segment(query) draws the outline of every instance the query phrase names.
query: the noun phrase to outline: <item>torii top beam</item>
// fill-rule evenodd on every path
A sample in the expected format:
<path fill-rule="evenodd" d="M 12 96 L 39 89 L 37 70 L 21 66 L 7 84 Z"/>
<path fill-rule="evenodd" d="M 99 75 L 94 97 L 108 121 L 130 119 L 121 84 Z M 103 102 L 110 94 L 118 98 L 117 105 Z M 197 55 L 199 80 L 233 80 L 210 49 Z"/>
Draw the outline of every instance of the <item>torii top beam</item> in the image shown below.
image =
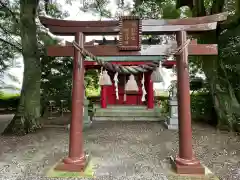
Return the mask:
<path fill-rule="evenodd" d="M 142 34 L 145 35 L 145 34 L 150 35 L 158 34 L 174 33 L 178 31 L 186 31 L 190 33 L 215 30 L 218 22 L 225 21 L 227 18 L 227 12 L 208 16 L 182 19 L 156 20 L 151 19 L 147 20 L 141 20 L 142 28 Z M 119 25 L 119 21 L 111 20 L 113 21 L 73 21 L 56 19 L 40 16 L 40 20 L 42 24 L 48 27 L 51 32 L 57 35 L 73 35 L 77 32 L 82 32 L 87 35 L 117 35 L 120 31 Z"/>

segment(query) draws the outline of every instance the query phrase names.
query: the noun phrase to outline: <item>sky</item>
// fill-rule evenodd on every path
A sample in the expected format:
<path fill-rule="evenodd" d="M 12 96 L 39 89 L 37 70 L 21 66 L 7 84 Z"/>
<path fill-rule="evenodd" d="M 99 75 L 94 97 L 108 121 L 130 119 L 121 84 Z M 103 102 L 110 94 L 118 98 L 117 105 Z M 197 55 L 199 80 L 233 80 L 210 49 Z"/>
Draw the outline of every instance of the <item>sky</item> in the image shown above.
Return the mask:
<path fill-rule="evenodd" d="M 72 4 L 65 4 L 66 0 L 58 0 L 57 2 L 61 4 L 62 8 L 62 10 L 66 11 L 69 13 L 69 17 L 66 18 L 66 20 L 80 20 L 84 21 L 93 20 L 99 20 L 99 17 L 95 16 L 91 13 L 85 12 L 80 11 L 80 7 L 82 6 L 84 1 L 86 2 L 86 1 L 90 2 L 92 0 L 72 0 Z M 165 83 L 155 84 L 154 87 L 156 89 L 165 89 L 170 85 L 170 81 L 171 81 L 173 77 L 171 76 L 172 72 L 171 70 L 165 69 L 163 71 Z M 8 72 L 10 72 L 12 75 L 17 76 L 21 83 L 22 83 L 23 75 L 23 71 L 24 67 L 22 57 L 19 57 L 15 60 L 18 61 L 21 65 L 21 67 L 9 69 Z M 116 1 L 118 0 L 110 0 L 110 2 L 107 8 L 110 9 L 113 14 L 115 14 L 117 10 Z M 90 41 L 93 39 L 102 39 L 102 37 L 100 36 L 87 36 L 85 41 Z M 74 37 L 68 36 L 64 37 L 60 37 L 68 41 L 72 41 Z M 126 4 L 127 3 L 133 4 L 131 0 L 125 0 Z M 111 37 L 107 37 L 107 39 L 111 39 Z"/>

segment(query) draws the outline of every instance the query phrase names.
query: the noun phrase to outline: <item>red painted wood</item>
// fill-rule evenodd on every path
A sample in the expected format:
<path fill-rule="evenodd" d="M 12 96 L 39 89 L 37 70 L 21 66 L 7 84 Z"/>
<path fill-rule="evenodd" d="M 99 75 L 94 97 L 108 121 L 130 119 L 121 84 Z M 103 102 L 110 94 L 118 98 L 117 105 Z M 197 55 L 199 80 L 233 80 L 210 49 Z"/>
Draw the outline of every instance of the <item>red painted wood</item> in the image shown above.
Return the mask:
<path fill-rule="evenodd" d="M 62 162 L 56 165 L 55 170 L 72 172 L 77 171 L 81 171 L 85 168 L 86 164 L 86 160 L 84 152 L 83 133 L 82 135 L 83 123 L 83 106 L 84 96 L 83 92 L 84 92 L 83 88 L 84 80 L 84 68 L 83 61 L 81 61 L 81 56 L 79 52 L 80 51 L 75 50 L 74 54 L 73 65 L 73 76 L 72 99 L 72 112 L 70 124 L 69 143 L 69 153 L 68 157 L 64 158 Z M 84 38 L 83 34 L 79 32 L 75 34 L 75 40 L 82 48 L 83 46 Z M 81 63 L 81 68 L 79 71 L 79 58 Z"/>
<path fill-rule="evenodd" d="M 140 56 L 138 55 L 146 56 L 150 56 L 148 55 L 155 56 L 165 55 L 167 54 L 166 50 L 171 51 L 172 51 L 178 47 L 176 45 L 172 45 L 171 47 L 168 45 L 150 45 L 147 49 L 139 51 L 119 51 L 118 47 L 115 45 L 97 45 L 95 46 L 84 46 L 85 49 L 90 52 L 96 56 Z M 189 55 L 218 55 L 218 53 L 217 44 L 195 44 L 193 43 L 188 45 Z M 55 46 L 51 46 L 47 47 L 47 52 L 48 56 L 56 57 L 69 56 L 69 57 L 73 56 L 74 51 L 74 47 L 72 46 L 65 46 L 53 45 Z"/>
<path fill-rule="evenodd" d="M 154 34 L 174 32 L 181 31 L 201 31 L 212 30 L 216 29 L 216 25 L 215 25 L 217 21 L 223 21 L 227 19 L 227 13 L 222 13 L 209 16 L 190 18 L 180 19 L 164 20 L 142 20 L 143 30 L 143 34 L 149 35 L 149 34 L 153 35 Z M 56 19 L 49 18 L 41 16 L 39 18 L 42 24 L 48 28 L 51 32 L 57 35 L 72 35 L 77 32 L 82 32 L 86 35 L 105 35 L 118 34 L 120 30 L 119 25 L 119 21 L 71 21 Z"/>
<path fill-rule="evenodd" d="M 101 107 L 103 108 L 107 108 L 107 86 L 103 86 L 105 85 L 101 86 Z"/>
<path fill-rule="evenodd" d="M 141 105 L 143 104 L 141 100 L 142 94 L 142 88 L 141 83 L 142 75 L 140 74 L 136 77 L 138 78 L 137 82 L 139 89 L 138 93 L 134 94 L 126 94 L 126 102 L 124 102 L 124 84 L 126 84 L 129 77 L 127 77 L 124 75 L 118 75 L 119 82 L 118 86 L 119 96 L 119 100 L 116 99 L 116 95 L 114 82 L 113 77 L 114 79 L 114 74 L 110 72 L 109 73 L 109 74 L 111 78 L 113 84 L 111 85 L 113 86 L 108 86 L 106 87 L 107 91 L 107 104 L 116 105 Z"/>
<path fill-rule="evenodd" d="M 153 83 L 151 79 L 151 74 L 152 72 L 150 71 L 146 73 L 146 78 L 145 76 L 147 83 L 147 103 L 148 109 L 153 109 L 154 107 L 154 96 Z"/>
<path fill-rule="evenodd" d="M 110 62 L 113 64 L 120 64 L 125 66 L 140 65 L 145 64 L 148 62 L 140 61 L 133 61 L 131 62 Z M 85 68 L 88 69 L 99 69 L 102 67 L 96 63 L 97 62 L 91 61 L 84 61 Z M 162 66 L 168 68 L 172 68 L 175 64 L 176 66 L 176 61 L 163 61 L 163 62 Z"/>

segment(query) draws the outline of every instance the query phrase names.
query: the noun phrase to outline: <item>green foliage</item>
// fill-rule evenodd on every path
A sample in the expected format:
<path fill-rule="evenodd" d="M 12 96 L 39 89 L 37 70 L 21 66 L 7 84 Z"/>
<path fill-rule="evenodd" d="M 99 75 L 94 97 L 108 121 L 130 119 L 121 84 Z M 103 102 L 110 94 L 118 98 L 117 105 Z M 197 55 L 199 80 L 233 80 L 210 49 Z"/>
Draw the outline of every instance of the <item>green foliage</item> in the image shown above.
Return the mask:
<path fill-rule="evenodd" d="M 212 99 L 211 94 L 207 92 L 199 92 L 197 93 L 193 93 L 191 96 L 191 105 L 192 119 L 194 120 L 203 121 L 213 125 L 217 125 L 217 120 Z"/>
<path fill-rule="evenodd" d="M 196 91 L 200 90 L 204 88 L 204 80 L 201 78 L 195 78 L 191 80 L 190 83 L 190 90 L 192 91 Z"/>
<path fill-rule="evenodd" d="M 85 72 L 85 79 L 86 85 L 85 83 L 86 91 L 86 96 L 90 97 L 91 96 L 96 96 L 100 95 L 100 91 L 99 80 L 98 75 L 99 77 L 99 72 L 97 70 L 93 69 L 90 69 Z"/>
<path fill-rule="evenodd" d="M 47 10 L 46 11 L 49 16 L 56 18 L 64 18 L 69 16 L 69 12 L 65 11 L 63 13 L 62 8 L 57 2 L 53 3 L 47 3 L 47 8 L 46 6 Z"/>
<path fill-rule="evenodd" d="M 20 34 L 19 27 L 19 5 L 17 1 L 13 1 L 8 0 L 4 1 L 1 1 L 0 4 L 0 46 L 2 47 L 0 51 L 0 71 L 5 69 L 10 65 L 16 54 L 17 53 L 21 52 L 21 48 L 20 39 L 18 38 Z"/>
<path fill-rule="evenodd" d="M 91 12 L 92 14 L 100 17 L 100 19 L 103 17 L 108 17 L 108 18 L 112 17 L 111 11 L 108 8 L 107 10 L 107 5 L 111 2 L 108 0 L 97 0 L 93 1 L 83 1 L 84 3 L 83 2 L 83 7 L 80 7 L 80 10 L 84 12 Z"/>
<path fill-rule="evenodd" d="M 169 103 L 168 100 L 164 99 L 166 100 L 160 100 L 159 102 L 161 110 L 161 114 L 164 115 L 168 116 L 169 114 L 169 109 L 170 111 L 169 107 Z"/>

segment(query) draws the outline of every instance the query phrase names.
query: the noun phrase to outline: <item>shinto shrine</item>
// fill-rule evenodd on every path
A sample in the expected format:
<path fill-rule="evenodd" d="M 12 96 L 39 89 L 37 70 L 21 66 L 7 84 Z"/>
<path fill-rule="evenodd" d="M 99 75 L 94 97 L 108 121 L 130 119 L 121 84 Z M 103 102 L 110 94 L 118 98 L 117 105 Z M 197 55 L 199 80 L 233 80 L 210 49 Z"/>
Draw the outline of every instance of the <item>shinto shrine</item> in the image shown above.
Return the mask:
<path fill-rule="evenodd" d="M 108 108 L 108 105 L 119 105 L 123 106 L 127 105 L 144 106 L 149 110 L 154 108 L 153 80 L 151 77 L 153 72 L 155 72 L 161 62 L 162 66 L 171 67 L 176 63 L 177 75 L 178 114 L 179 128 L 179 152 L 173 163 L 177 173 L 182 174 L 204 174 L 205 170 L 200 161 L 195 158 L 192 147 L 191 111 L 190 106 L 190 94 L 188 64 L 188 56 L 207 56 L 218 55 L 217 44 L 199 44 L 193 41 L 186 39 L 202 33 L 211 33 L 216 30 L 218 22 L 226 20 L 227 14 L 223 13 L 214 15 L 202 17 L 182 19 L 160 20 L 142 20 L 135 16 L 122 16 L 119 21 L 71 21 L 55 19 L 42 16 L 40 18 L 41 23 L 49 29 L 52 34 L 63 36 L 75 36 L 74 43 L 68 43 L 64 46 L 57 45 L 48 47 L 48 55 L 57 57 L 66 56 L 74 57 L 73 62 L 73 78 L 72 101 L 72 116 L 70 128 L 70 133 L 69 156 L 62 161 L 56 168 L 57 170 L 70 171 L 83 171 L 88 161 L 84 153 L 82 132 L 84 91 L 84 71 L 91 68 L 101 68 L 101 76 L 100 80 L 101 90 L 101 108 Z M 142 36 L 147 35 L 166 35 L 176 35 L 176 44 L 170 44 L 160 45 L 149 40 L 143 40 Z M 117 38 L 111 41 L 104 39 L 98 42 L 98 46 L 93 42 L 85 42 L 85 36 L 108 35 L 119 36 L 119 41 Z M 167 61 L 171 55 L 175 55 L 177 61 Z"/>

